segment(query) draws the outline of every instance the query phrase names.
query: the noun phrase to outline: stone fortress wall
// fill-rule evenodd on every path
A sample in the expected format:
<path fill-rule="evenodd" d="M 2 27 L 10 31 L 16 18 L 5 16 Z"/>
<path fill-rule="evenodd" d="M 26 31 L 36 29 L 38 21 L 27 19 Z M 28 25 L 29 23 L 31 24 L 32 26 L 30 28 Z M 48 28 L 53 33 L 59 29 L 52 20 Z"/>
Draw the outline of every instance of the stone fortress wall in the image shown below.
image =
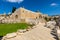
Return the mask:
<path fill-rule="evenodd" d="M 1 18 L 0 16 L 0 23 L 17 23 L 15 22 L 20 23 L 21 21 L 25 22 L 32 21 L 32 22 L 36 20 L 37 19 L 39 19 L 43 17 L 44 15 L 39 12 L 33 12 L 24 8 L 20 7 L 21 8 L 16 9 L 16 11 L 10 15 L 8 16 L 5 15 L 5 14 L 1 16 L 0 14 Z"/>

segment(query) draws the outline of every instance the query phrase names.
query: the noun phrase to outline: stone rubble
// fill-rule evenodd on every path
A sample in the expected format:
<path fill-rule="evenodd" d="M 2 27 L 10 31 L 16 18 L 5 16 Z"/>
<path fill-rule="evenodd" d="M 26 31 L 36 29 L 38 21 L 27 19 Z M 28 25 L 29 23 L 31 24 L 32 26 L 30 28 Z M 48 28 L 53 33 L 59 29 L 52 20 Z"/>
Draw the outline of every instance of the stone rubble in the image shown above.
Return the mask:
<path fill-rule="evenodd" d="M 54 21 L 48 21 L 45 26 L 48 28 L 52 29 L 56 26 L 56 22 Z"/>

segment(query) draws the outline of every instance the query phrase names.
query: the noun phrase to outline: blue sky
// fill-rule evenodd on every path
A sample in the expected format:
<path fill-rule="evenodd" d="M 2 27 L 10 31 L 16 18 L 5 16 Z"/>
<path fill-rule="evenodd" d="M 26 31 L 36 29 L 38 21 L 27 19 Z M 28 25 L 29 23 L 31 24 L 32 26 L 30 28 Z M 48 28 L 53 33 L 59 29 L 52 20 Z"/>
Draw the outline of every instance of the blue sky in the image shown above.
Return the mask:
<path fill-rule="evenodd" d="M 60 0 L 0 0 L 0 14 L 7 13 L 11 12 L 12 11 L 12 7 L 17 7 L 15 8 L 23 7 L 29 10 L 35 11 L 38 10 L 44 14 L 53 15 L 59 15 L 60 13 Z"/>

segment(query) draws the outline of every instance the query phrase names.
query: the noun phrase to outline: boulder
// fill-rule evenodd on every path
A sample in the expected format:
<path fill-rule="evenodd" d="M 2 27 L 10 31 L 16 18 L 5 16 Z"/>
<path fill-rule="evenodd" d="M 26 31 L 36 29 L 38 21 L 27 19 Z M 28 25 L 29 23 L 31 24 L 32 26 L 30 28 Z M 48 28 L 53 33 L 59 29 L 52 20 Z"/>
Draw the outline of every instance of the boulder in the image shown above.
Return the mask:
<path fill-rule="evenodd" d="M 26 32 L 26 29 L 21 30 L 23 29 L 21 29 L 16 32 L 22 33 Z"/>
<path fill-rule="evenodd" d="M 48 22 L 47 22 L 45 26 L 48 28 L 54 29 L 53 28 L 55 27 L 56 23 L 55 21 L 50 21 Z"/>
<path fill-rule="evenodd" d="M 58 29 L 57 28 L 57 33 L 59 40 L 60 40 L 60 30 Z"/>
<path fill-rule="evenodd" d="M 23 29 L 18 30 L 16 33 L 19 35 L 25 34 L 24 33 L 28 30 L 24 29 L 22 30 Z"/>
<path fill-rule="evenodd" d="M 9 39 L 10 38 L 16 37 L 18 35 L 15 33 L 10 33 L 6 35 L 5 38 Z"/>

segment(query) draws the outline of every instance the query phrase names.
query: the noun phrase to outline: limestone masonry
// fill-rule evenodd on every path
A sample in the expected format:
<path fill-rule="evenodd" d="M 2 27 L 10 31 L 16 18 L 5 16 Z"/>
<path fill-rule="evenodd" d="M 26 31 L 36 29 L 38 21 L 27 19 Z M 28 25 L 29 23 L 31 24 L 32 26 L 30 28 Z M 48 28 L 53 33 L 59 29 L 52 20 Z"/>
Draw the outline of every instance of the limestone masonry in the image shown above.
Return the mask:
<path fill-rule="evenodd" d="M 16 9 L 16 11 L 10 15 L 6 16 L 6 14 L 0 15 L 0 23 L 15 23 L 18 22 L 16 23 L 23 22 L 34 21 L 34 20 L 39 19 L 45 16 L 49 16 L 48 15 L 44 15 L 39 12 L 33 12 L 24 8 L 20 7 L 21 8 Z"/>

